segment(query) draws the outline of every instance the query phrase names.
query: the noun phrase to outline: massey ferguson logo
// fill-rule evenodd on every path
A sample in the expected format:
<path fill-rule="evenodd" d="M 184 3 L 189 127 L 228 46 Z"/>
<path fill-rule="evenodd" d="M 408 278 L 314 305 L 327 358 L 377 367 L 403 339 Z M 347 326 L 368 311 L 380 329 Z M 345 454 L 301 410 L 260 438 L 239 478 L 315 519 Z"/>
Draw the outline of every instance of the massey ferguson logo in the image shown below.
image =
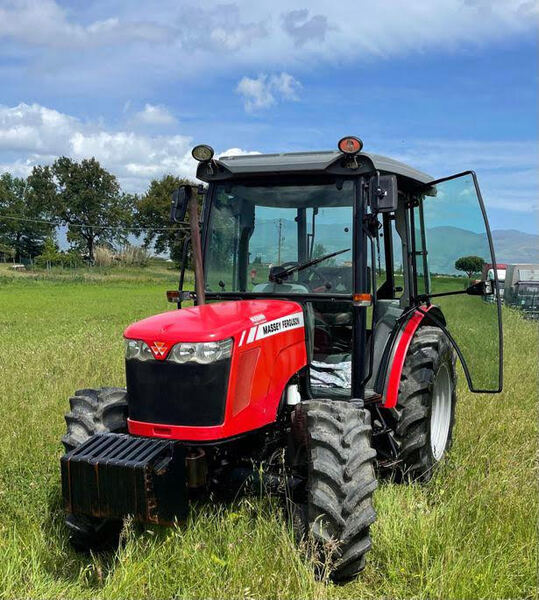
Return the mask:
<path fill-rule="evenodd" d="M 153 353 L 156 358 L 163 357 L 165 356 L 169 348 L 169 346 L 164 342 L 156 341 L 151 345 L 151 349 Z"/>
<path fill-rule="evenodd" d="M 253 326 L 248 330 L 243 331 L 238 345 L 241 347 L 244 343 L 250 345 L 253 341 L 258 340 L 291 330 L 303 327 L 304 323 L 303 312 L 299 312 L 294 314 L 261 324 Z"/>
<path fill-rule="evenodd" d="M 287 329 L 294 328 L 301 325 L 299 317 L 292 317 L 290 318 L 282 319 L 279 321 L 274 321 L 270 323 L 260 326 L 262 329 L 262 334 L 258 334 L 260 335 L 256 337 L 264 337 L 273 333 L 276 333 L 282 330 Z"/>

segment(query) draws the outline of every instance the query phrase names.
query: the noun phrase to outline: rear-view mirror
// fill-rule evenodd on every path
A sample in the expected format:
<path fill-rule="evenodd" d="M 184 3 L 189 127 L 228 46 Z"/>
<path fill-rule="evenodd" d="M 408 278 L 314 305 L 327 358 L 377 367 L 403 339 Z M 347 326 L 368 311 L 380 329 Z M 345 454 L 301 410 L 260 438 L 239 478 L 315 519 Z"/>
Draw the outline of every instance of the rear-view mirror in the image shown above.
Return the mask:
<path fill-rule="evenodd" d="M 492 281 L 485 280 L 487 281 L 478 281 L 471 284 L 466 290 L 466 294 L 470 295 L 481 296 L 490 295 L 494 292 L 493 288 Z"/>
<path fill-rule="evenodd" d="M 398 197 L 397 176 L 393 175 L 377 175 L 370 180 L 370 189 L 371 207 L 373 211 L 379 213 L 388 212 L 392 212 L 397 209 Z"/>
<path fill-rule="evenodd" d="M 189 201 L 193 192 L 191 185 L 183 185 L 172 192 L 170 218 L 171 222 L 182 222 L 184 221 Z"/>

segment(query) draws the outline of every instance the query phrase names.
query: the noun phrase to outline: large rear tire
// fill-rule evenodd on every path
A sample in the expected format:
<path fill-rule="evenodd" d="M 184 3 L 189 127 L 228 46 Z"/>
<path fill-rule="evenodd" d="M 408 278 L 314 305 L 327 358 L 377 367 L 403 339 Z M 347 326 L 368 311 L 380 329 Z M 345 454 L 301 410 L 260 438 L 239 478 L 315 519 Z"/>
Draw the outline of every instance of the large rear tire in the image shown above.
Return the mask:
<path fill-rule="evenodd" d="M 436 468 L 443 460 L 451 446 L 456 404 L 456 373 L 455 368 L 456 356 L 449 341 L 440 328 L 426 326 L 419 329 L 412 340 L 403 368 L 396 408 L 383 410 L 386 422 L 392 430 L 391 434 L 398 452 L 398 461 L 391 472 L 392 477 L 399 482 L 419 481 L 424 483 L 430 480 Z"/>
<path fill-rule="evenodd" d="M 303 402 L 295 409 L 293 431 L 295 444 L 304 458 L 305 470 L 305 486 L 297 499 L 294 523 L 298 537 L 311 537 L 318 558 L 329 566 L 331 578 L 335 581 L 346 581 L 356 576 L 365 567 L 365 556 L 372 546 L 368 528 L 377 519 L 372 503 L 372 495 L 377 486 L 374 469 L 375 451 L 371 445 L 371 419 L 369 411 L 358 407 L 350 402 L 326 400 L 311 400 Z"/>
<path fill-rule="evenodd" d="M 107 388 L 78 390 L 70 399 L 70 411 L 65 417 L 67 428 L 67 432 L 62 439 L 66 452 L 73 450 L 95 434 L 107 432 L 122 433 L 127 431 L 127 391 L 123 388 Z M 122 526 L 122 520 L 101 519 L 83 515 L 67 514 L 66 523 L 70 533 L 70 542 L 76 550 L 86 552 L 107 550 L 117 546 Z"/>

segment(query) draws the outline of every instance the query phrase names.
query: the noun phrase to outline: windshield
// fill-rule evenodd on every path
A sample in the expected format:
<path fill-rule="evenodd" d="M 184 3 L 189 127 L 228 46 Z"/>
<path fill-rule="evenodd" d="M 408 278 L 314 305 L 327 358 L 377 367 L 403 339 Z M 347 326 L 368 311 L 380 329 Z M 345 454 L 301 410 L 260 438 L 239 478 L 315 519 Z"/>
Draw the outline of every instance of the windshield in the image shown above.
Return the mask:
<path fill-rule="evenodd" d="M 207 292 L 313 293 L 352 294 L 352 236 L 354 184 L 350 179 L 338 184 L 334 182 L 312 185 L 268 185 L 222 184 L 215 186 L 207 231 L 205 270 Z M 292 268 L 343 250 L 345 251 L 300 270 Z M 284 269 L 291 271 L 286 277 L 274 277 Z"/>

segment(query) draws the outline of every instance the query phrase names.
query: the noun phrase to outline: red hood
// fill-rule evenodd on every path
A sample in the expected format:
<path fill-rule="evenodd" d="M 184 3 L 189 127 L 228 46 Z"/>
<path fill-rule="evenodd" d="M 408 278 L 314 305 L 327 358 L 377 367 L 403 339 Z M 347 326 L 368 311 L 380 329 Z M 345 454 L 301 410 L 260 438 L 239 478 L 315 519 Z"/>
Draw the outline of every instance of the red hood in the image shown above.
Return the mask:
<path fill-rule="evenodd" d="M 143 340 L 147 343 L 152 344 L 157 341 L 168 345 L 180 342 L 193 342 L 216 341 L 236 336 L 246 329 L 259 324 L 302 311 L 301 306 L 296 302 L 280 300 L 264 300 L 227 301 L 169 311 L 141 320 L 127 327 L 124 333 L 124 338 Z"/>

